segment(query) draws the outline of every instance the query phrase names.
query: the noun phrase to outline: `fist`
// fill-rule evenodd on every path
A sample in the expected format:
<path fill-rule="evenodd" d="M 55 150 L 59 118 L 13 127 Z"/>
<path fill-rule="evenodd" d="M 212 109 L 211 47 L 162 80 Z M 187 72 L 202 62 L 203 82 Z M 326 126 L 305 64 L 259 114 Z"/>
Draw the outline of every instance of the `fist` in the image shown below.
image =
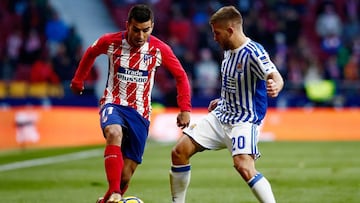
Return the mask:
<path fill-rule="evenodd" d="M 84 89 L 84 85 L 83 82 L 72 80 L 70 86 L 71 89 L 74 94 L 81 95 Z"/>
<path fill-rule="evenodd" d="M 276 97 L 278 95 L 279 91 L 278 87 L 277 87 L 276 83 L 273 79 L 269 79 L 266 81 L 266 85 L 267 93 L 270 97 Z"/>

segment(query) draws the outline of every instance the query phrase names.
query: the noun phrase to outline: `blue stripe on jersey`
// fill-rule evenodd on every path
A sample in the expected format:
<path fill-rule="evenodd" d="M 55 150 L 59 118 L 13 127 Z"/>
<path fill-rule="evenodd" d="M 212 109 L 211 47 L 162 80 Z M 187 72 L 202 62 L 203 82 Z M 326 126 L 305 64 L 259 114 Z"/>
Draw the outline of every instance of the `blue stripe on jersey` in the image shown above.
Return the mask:
<path fill-rule="evenodd" d="M 240 122 L 249 122 L 259 124 L 265 116 L 267 104 L 267 96 L 265 82 L 266 69 L 265 66 L 266 63 L 271 63 L 269 56 L 261 45 L 250 40 L 245 46 L 237 50 L 228 50 L 224 52 L 224 58 L 222 62 L 221 72 L 222 74 L 222 84 L 221 101 L 215 111 L 215 113 L 221 122 L 233 124 Z"/>

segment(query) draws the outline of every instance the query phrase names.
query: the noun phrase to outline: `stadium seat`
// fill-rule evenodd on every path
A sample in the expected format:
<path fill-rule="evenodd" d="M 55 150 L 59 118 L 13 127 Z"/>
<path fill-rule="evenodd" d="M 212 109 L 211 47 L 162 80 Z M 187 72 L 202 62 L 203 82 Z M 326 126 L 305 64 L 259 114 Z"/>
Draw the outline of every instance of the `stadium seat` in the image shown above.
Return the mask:
<path fill-rule="evenodd" d="M 9 97 L 16 98 L 25 98 L 27 95 L 27 91 L 28 85 L 27 87 L 27 82 L 21 81 L 13 81 L 9 83 L 9 89 L 8 93 Z"/>
<path fill-rule="evenodd" d="M 6 97 L 8 93 L 7 92 L 7 86 L 6 82 L 2 81 L 0 81 L 0 98 L 5 98 Z"/>
<path fill-rule="evenodd" d="M 46 98 L 48 95 L 48 84 L 46 82 L 42 82 L 40 83 L 33 83 L 29 84 L 29 88 L 28 95 L 29 97 L 40 98 Z"/>
<path fill-rule="evenodd" d="M 60 84 L 50 84 L 48 87 L 48 93 L 49 97 L 60 98 L 64 97 L 64 90 L 62 85 Z"/>

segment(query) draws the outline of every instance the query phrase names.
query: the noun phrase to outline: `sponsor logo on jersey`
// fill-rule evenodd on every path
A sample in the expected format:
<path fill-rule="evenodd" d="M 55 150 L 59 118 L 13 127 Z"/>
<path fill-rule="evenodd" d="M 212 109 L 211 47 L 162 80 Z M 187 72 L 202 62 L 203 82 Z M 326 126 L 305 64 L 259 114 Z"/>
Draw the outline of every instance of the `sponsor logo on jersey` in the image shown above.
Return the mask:
<path fill-rule="evenodd" d="M 270 61 L 269 57 L 268 57 L 264 55 L 258 58 L 260 59 L 260 60 L 263 65 L 267 70 L 268 72 L 268 70 L 273 68 L 274 66 L 272 62 Z"/>
<path fill-rule="evenodd" d="M 127 82 L 140 83 L 144 83 L 148 81 L 148 74 L 149 74 L 147 70 L 136 70 L 128 69 L 123 67 L 119 67 L 117 76 L 119 80 L 125 81 Z"/>

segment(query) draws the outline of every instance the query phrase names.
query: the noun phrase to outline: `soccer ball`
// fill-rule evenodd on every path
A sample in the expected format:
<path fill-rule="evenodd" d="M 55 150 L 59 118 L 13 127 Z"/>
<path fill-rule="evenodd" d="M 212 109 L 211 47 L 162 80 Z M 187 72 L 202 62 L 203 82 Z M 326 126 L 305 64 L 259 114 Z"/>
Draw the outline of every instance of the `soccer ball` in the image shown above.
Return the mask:
<path fill-rule="evenodd" d="M 144 203 L 142 200 L 137 197 L 133 196 L 129 196 L 122 198 L 123 199 L 119 202 L 122 203 Z"/>

